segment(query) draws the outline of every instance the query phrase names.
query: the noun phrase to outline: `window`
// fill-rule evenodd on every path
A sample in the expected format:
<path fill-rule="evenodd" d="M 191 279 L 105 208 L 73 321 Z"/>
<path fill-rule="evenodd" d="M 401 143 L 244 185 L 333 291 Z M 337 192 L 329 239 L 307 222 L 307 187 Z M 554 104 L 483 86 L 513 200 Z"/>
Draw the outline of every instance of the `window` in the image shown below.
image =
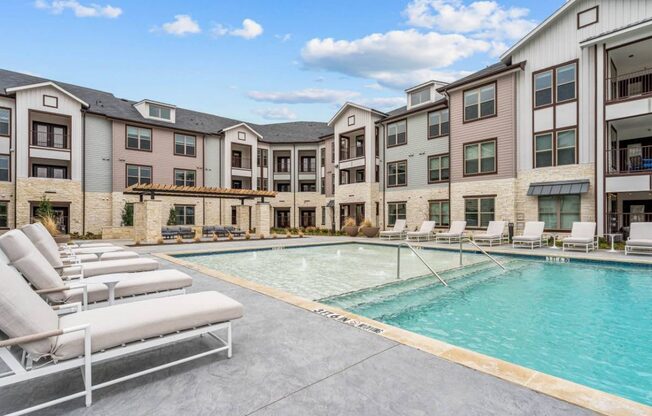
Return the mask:
<path fill-rule="evenodd" d="M 38 122 L 33 122 L 32 139 L 32 145 L 35 146 L 48 147 L 62 149 L 68 148 L 67 141 L 67 127 L 65 126 L 51 124 Z"/>
<path fill-rule="evenodd" d="M 176 225 L 195 225 L 195 206 L 189 205 L 175 205 L 176 219 Z"/>
<path fill-rule="evenodd" d="M 10 156 L 8 155 L 0 155 L 0 181 L 10 181 Z"/>
<path fill-rule="evenodd" d="M 9 136 L 11 132 L 10 133 L 10 129 L 11 121 L 10 123 L 11 114 L 11 110 L 9 109 L 4 108 L 0 108 L 0 136 Z"/>
<path fill-rule="evenodd" d="M 175 134 L 175 154 L 185 156 L 196 156 L 196 137 L 194 136 L 182 134 Z"/>
<path fill-rule="evenodd" d="M 376 183 L 378 183 L 380 178 L 380 173 L 379 166 L 377 165 L 375 165 L 375 178 L 374 178 Z"/>
<path fill-rule="evenodd" d="M 347 118 L 347 122 L 348 126 L 351 126 L 355 124 L 355 115 L 352 115 Z"/>
<path fill-rule="evenodd" d="M 240 180 L 232 180 L 231 188 L 234 189 L 242 189 L 242 181 Z"/>
<path fill-rule="evenodd" d="M 557 195 L 555 196 L 540 196 L 538 200 L 539 221 L 545 222 L 545 229 L 566 230 L 571 230 L 573 222 L 580 221 L 580 207 L 581 209 L 580 195 Z"/>
<path fill-rule="evenodd" d="M 127 126 L 127 148 L 136 150 L 151 151 L 152 149 L 152 129 L 131 126 Z"/>
<path fill-rule="evenodd" d="M 388 226 L 393 226 L 397 220 L 401 219 L 406 220 L 406 202 L 391 202 L 387 204 L 388 220 Z"/>
<path fill-rule="evenodd" d="M 407 161 L 401 161 L 397 162 L 391 162 L 387 164 L 387 186 L 390 187 L 405 186 L 407 183 Z"/>
<path fill-rule="evenodd" d="M 326 162 L 326 150 L 325 148 L 321 148 L 320 151 L 320 166 L 323 167 L 325 166 Z"/>
<path fill-rule="evenodd" d="M 465 219 L 468 227 L 487 227 L 490 221 L 493 221 L 495 216 L 495 197 L 476 198 L 465 198 Z"/>
<path fill-rule="evenodd" d="M 265 191 L 269 190 L 268 189 L 268 182 L 266 178 L 258 177 L 257 180 L 257 189 Z"/>
<path fill-rule="evenodd" d="M 575 64 L 571 64 L 556 69 L 556 102 L 562 102 L 572 100 L 576 98 L 576 68 Z"/>
<path fill-rule="evenodd" d="M 242 141 L 246 141 L 246 132 L 238 132 L 238 140 Z"/>
<path fill-rule="evenodd" d="M 260 167 L 264 167 L 264 168 L 268 167 L 268 150 L 266 149 L 259 149 L 261 148 L 257 149 L 257 166 Z"/>
<path fill-rule="evenodd" d="M 152 117 L 166 120 L 170 120 L 171 118 L 171 110 L 170 108 L 149 104 L 149 116 Z"/>
<path fill-rule="evenodd" d="M 276 185 L 276 191 L 279 192 L 290 192 L 290 184 L 286 182 L 277 182 Z"/>
<path fill-rule="evenodd" d="M 316 192 L 316 184 L 313 182 L 307 182 L 303 183 L 300 183 L 300 192 Z"/>
<path fill-rule="evenodd" d="M 492 173 L 496 173 L 496 141 L 494 140 L 464 145 L 464 175 L 474 175 Z"/>
<path fill-rule="evenodd" d="M 341 170 L 340 173 L 340 184 L 342 185 L 349 184 L 349 171 L 345 170 Z"/>
<path fill-rule="evenodd" d="M 494 116 L 496 113 L 495 91 L 496 85 L 492 84 L 469 91 L 464 92 L 464 121 L 471 121 L 487 117 Z"/>
<path fill-rule="evenodd" d="M 316 171 L 316 158 L 313 156 L 302 156 L 301 158 L 300 171 L 306 173 L 311 173 Z"/>
<path fill-rule="evenodd" d="M 331 175 L 331 193 L 334 194 L 335 192 L 335 188 L 336 184 L 335 179 L 335 175 L 333 172 Z"/>
<path fill-rule="evenodd" d="M 277 161 L 276 172 L 287 173 L 290 171 L 290 157 L 288 156 L 279 156 L 281 157 L 277 157 Z"/>
<path fill-rule="evenodd" d="M 236 206 L 231 206 L 231 223 L 232 225 L 236 225 L 237 223 L 237 210 Z"/>
<path fill-rule="evenodd" d="M 290 226 L 290 210 L 288 209 L 276 209 L 275 212 L 276 228 L 289 228 Z"/>
<path fill-rule="evenodd" d="M 349 138 L 345 136 L 341 136 L 340 139 L 340 160 L 347 160 L 351 158 L 349 146 Z"/>
<path fill-rule="evenodd" d="M 365 139 L 364 135 L 359 135 L 355 137 L 355 157 L 363 157 L 365 154 Z"/>
<path fill-rule="evenodd" d="M 438 156 L 430 156 L 428 159 L 428 183 L 434 183 L 449 180 L 449 155 L 440 155 Z"/>
<path fill-rule="evenodd" d="M 558 166 L 564 165 L 575 164 L 576 144 L 575 130 L 568 130 L 564 131 L 557 132 L 556 149 L 557 147 L 556 157 L 556 161 Z"/>
<path fill-rule="evenodd" d="M 544 134 L 540 134 L 535 136 L 535 168 L 546 167 L 553 166 L 553 137 L 552 133 L 548 133 Z"/>
<path fill-rule="evenodd" d="M 434 112 L 428 114 L 428 138 L 433 138 L 443 136 L 449 134 L 449 109 L 445 109 L 440 111 Z"/>
<path fill-rule="evenodd" d="M 355 171 L 355 178 L 356 183 L 360 183 L 365 182 L 365 170 L 363 169 L 359 169 Z"/>
<path fill-rule="evenodd" d="M 406 119 L 398 122 L 394 123 L 388 125 L 388 137 L 387 146 L 390 147 L 404 144 L 407 142 L 406 129 Z"/>
<path fill-rule="evenodd" d="M 243 167 L 242 160 L 242 152 L 238 150 L 232 150 L 232 157 L 231 164 L 233 168 L 241 168 Z"/>
<path fill-rule="evenodd" d="M 429 201 L 429 221 L 435 221 L 437 226 L 448 226 L 450 222 L 450 206 L 448 201 Z"/>
<path fill-rule="evenodd" d="M 325 191 L 325 178 L 323 177 L 321 177 L 320 182 L 320 192 L 323 196 L 326 192 Z"/>
<path fill-rule="evenodd" d="M 410 105 L 413 106 L 419 105 L 431 101 L 431 91 L 430 87 L 427 87 L 410 93 Z"/>
<path fill-rule="evenodd" d="M 58 166 L 36 165 L 32 165 L 32 177 L 44 178 L 61 179 L 67 179 L 67 167 Z"/>
<path fill-rule="evenodd" d="M 555 134 L 551 133 L 546 133 L 535 135 L 535 141 L 534 148 L 535 154 L 534 158 L 535 168 L 566 165 L 572 164 L 576 164 L 576 143 L 575 130 L 570 130 L 560 131 Z"/>
<path fill-rule="evenodd" d="M 0 202 L 0 228 L 8 228 L 8 203 L 6 202 Z"/>
<path fill-rule="evenodd" d="M 174 169 L 175 185 L 180 186 L 195 186 L 196 171 L 194 170 Z"/>
<path fill-rule="evenodd" d="M 544 71 L 546 72 L 539 73 L 534 76 L 535 100 L 535 107 L 539 107 L 551 104 L 553 99 L 552 94 L 552 81 L 553 75 L 552 71 Z"/>
<path fill-rule="evenodd" d="M 324 226 L 325 226 L 326 222 L 326 207 L 322 206 L 321 209 L 321 225 Z"/>
<path fill-rule="evenodd" d="M 147 184 L 151 183 L 152 179 L 152 167 L 148 166 L 134 165 L 126 165 L 127 175 L 127 179 L 126 183 L 127 187 L 137 184 Z"/>
<path fill-rule="evenodd" d="M 315 227 L 316 225 L 316 213 L 314 208 L 310 208 L 312 209 L 300 209 L 300 222 L 301 227 L 305 228 L 310 227 Z"/>

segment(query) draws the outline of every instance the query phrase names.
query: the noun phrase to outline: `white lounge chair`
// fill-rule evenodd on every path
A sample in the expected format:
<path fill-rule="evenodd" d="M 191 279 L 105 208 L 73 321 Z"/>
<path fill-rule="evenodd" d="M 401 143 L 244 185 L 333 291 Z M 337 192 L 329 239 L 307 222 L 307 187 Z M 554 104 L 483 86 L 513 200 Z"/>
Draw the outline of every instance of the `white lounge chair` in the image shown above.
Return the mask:
<path fill-rule="evenodd" d="M 39 223 L 25 225 L 21 230 L 55 268 L 62 268 L 65 264 L 85 263 L 103 260 L 116 260 L 140 257 L 136 252 L 123 250 L 114 252 L 79 254 L 74 252 L 66 253 L 59 251 L 57 243 L 43 225 Z"/>
<path fill-rule="evenodd" d="M 572 228 L 570 236 L 563 239 L 562 250 L 564 251 L 568 248 L 576 248 L 578 247 L 584 249 L 587 253 L 591 250 L 594 250 L 598 248 L 598 238 L 595 234 L 596 226 L 596 222 L 574 222 Z"/>
<path fill-rule="evenodd" d="M 396 220 L 396 221 L 392 230 L 380 231 L 380 238 L 383 239 L 391 240 L 395 238 L 398 239 L 404 239 L 407 231 L 406 228 L 406 220 L 402 219 Z"/>
<path fill-rule="evenodd" d="M 630 234 L 625 246 L 625 254 L 633 254 L 637 253 L 642 254 L 652 254 L 652 222 L 634 222 L 630 224 Z"/>
<path fill-rule="evenodd" d="M 491 247 L 495 244 L 500 245 L 505 241 L 508 241 L 508 236 L 504 234 L 504 230 L 506 225 L 506 221 L 490 221 L 487 228 L 486 232 L 481 234 L 477 234 L 473 236 L 473 240 L 478 244 L 482 243 L 487 244 Z"/>
<path fill-rule="evenodd" d="M 113 253 L 124 251 L 124 248 L 108 243 L 86 243 L 80 246 L 80 245 L 74 243 L 62 244 L 57 244 L 49 232 L 42 223 L 38 222 L 22 227 L 22 231 L 30 230 L 31 234 L 40 236 L 42 238 L 47 235 L 57 249 L 60 252 L 67 257 L 75 256 L 79 257 L 83 256 L 87 259 L 92 259 L 87 255 L 93 255 L 96 259 L 104 254 Z M 108 255 L 106 259 L 111 258 L 115 259 L 120 258 L 129 258 L 128 256 L 116 254 Z"/>
<path fill-rule="evenodd" d="M 514 236 L 512 239 L 512 245 L 514 249 L 517 245 L 522 246 L 527 246 L 531 249 L 534 249 L 536 247 L 543 247 L 543 234 L 545 226 L 545 222 L 531 221 L 526 222 L 522 236 Z"/>
<path fill-rule="evenodd" d="M 442 241 L 446 241 L 450 244 L 452 243 L 459 242 L 464 236 L 465 229 L 466 225 L 466 221 L 452 221 L 451 225 L 448 232 L 441 232 L 436 234 L 436 242 Z"/>
<path fill-rule="evenodd" d="M 434 236 L 433 232 L 435 227 L 436 223 L 435 221 L 423 221 L 419 230 L 420 231 L 407 232 L 407 240 L 410 241 L 422 241 L 420 240 L 430 241 Z"/>
<path fill-rule="evenodd" d="M 192 360 L 225 351 L 228 357 L 232 357 L 232 338 L 231 321 L 242 317 L 243 309 L 241 304 L 217 292 L 204 292 L 124 304 L 88 311 L 80 311 L 79 304 L 55 307 L 56 311 L 32 291 L 16 270 L 8 265 L 0 264 L 0 356 L 3 372 L 0 376 L 0 387 L 49 376 L 74 369 L 82 370 L 84 388 L 77 392 L 23 409 L 17 410 L 15 414 L 24 414 L 78 398 L 85 398 L 86 407 L 92 405 L 92 391 Z M 113 360 L 124 360 L 126 356 L 162 347 L 206 334 L 211 336 L 218 343 L 201 352 L 190 356 L 178 357 L 168 362 L 101 383 L 94 383 L 92 375 L 92 365 Z M 60 311 L 77 312 L 58 316 Z"/>

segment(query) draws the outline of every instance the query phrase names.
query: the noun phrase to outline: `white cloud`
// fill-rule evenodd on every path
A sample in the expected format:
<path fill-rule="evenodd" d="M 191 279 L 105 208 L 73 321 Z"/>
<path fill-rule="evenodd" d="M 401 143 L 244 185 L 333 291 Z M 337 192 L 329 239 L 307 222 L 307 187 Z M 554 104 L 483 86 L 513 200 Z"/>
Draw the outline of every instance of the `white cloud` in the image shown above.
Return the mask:
<path fill-rule="evenodd" d="M 381 97 L 360 99 L 356 101 L 358 103 L 368 107 L 383 110 L 388 110 L 392 109 L 406 105 L 406 99 L 403 95 L 399 97 Z"/>
<path fill-rule="evenodd" d="M 384 87 L 377 82 L 372 82 L 374 83 L 366 84 L 363 86 L 366 88 L 376 90 L 382 90 Z"/>
<path fill-rule="evenodd" d="M 248 93 L 249 97 L 256 101 L 291 104 L 304 103 L 342 103 L 356 97 L 360 94 L 354 91 L 326 89 L 308 88 L 309 89 L 281 92 L 270 92 L 252 91 Z"/>
<path fill-rule="evenodd" d="M 317 38 L 310 40 L 301 51 L 303 63 L 307 68 L 329 70 L 352 76 L 373 79 L 381 85 L 396 88 L 404 88 L 431 79 L 450 81 L 458 77 L 458 72 L 441 70 L 462 59 L 467 58 L 478 52 L 488 52 L 492 47 L 491 43 L 481 39 L 474 39 L 458 34 L 442 34 L 435 32 L 422 33 L 414 29 L 372 34 L 356 40 L 337 40 L 330 38 L 321 39 Z"/>
<path fill-rule="evenodd" d="M 56 0 L 52 1 L 36 0 L 34 4 L 36 8 L 50 11 L 54 14 L 60 14 L 67 10 L 71 10 L 76 17 L 95 17 L 116 18 L 120 16 L 123 12 L 121 8 L 108 5 L 104 5 L 104 6 L 96 4 L 84 5 L 75 0 Z"/>
<path fill-rule="evenodd" d="M 264 108 L 254 109 L 253 113 L 261 117 L 266 120 L 294 120 L 297 118 L 297 114 L 293 112 L 293 111 L 286 107 L 275 107 L 271 108 Z"/>
<path fill-rule="evenodd" d="M 274 37 L 284 43 L 285 42 L 289 41 L 291 39 L 292 35 L 291 33 L 288 33 L 284 34 L 278 34 Z"/>
<path fill-rule="evenodd" d="M 238 37 L 249 40 L 249 39 L 253 39 L 259 36 L 263 33 L 263 29 L 262 25 L 251 19 L 245 18 L 242 23 L 242 27 L 237 29 L 229 29 L 220 24 L 215 25 L 211 31 L 215 36 L 223 36 L 228 35 Z"/>
<path fill-rule="evenodd" d="M 175 21 L 164 23 L 162 26 L 162 30 L 169 34 L 176 36 L 184 36 L 188 34 L 193 34 L 200 33 L 201 29 L 198 23 L 189 15 L 183 14 L 173 16 Z"/>

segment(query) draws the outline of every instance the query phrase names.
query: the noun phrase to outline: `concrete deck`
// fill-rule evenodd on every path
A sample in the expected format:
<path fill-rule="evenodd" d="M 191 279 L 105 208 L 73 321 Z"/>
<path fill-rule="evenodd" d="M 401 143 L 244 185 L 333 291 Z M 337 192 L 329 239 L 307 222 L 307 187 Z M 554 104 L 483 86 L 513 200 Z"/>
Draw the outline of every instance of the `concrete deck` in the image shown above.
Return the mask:
<path fill-rule="evenodd" d="M 180 268 L 193 276 L 194 284 L 190 291 L 217 290 L 241 302 L 245 308 L 245 317 L 234 323 L 234 356 L 229 361 L 224 354 L 208 357 L 95 392 L 93 406 L 85 409 L 82 398 L 38 413 L 45 415 L 181 415 L 434 415 L 588 415 L 592 412 L 393 341 L 332 320 L 242 287 L 163 261 L 165 267 Z M 80 389 L 82 382 L 78 370 L 0 389 L 0 414 Z M 160 350 L 97 366 L 94 370 L 94 381 L 100 382 L 167 359 L 180 357 L 212 341 L 205 339 L 197 339 Z M 220 249 L 243 247 L 343 241 L 347 238 L 311 237 L 306 239 L 250 241 L 136 248 L 141 253 Z"/>

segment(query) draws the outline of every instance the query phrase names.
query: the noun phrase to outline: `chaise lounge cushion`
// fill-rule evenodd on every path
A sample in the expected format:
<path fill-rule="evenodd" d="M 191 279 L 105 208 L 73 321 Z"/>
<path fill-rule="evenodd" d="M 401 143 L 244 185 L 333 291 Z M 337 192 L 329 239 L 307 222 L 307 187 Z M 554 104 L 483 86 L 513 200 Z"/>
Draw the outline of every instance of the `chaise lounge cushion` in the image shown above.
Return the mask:
<path fill-rule="evenodd" d="M 650 247 L 652 247 L 652 239 L 628 239 L 626 243 L 627 246 Z"/>
<path fill-rule="evenodd" d="M 223 322 L 240 318 L 243 313 L 243 306 L 234 300 L 217 292 L 202 292 L 187 295 L 164 298 L 159 298 L 85 311 L 60 317 L 59 325 L 61 329 L 89 323 L 92 336 L 92 351 L 95 352 L 132 342 L 189 329 L 213 323 Z M 63 359 L 75 358 L 83 353 L 84 334 L 80 331 L 64 334 L 58 337 L 54 352 L 56 358 Z"/>
<path fill-rule="evenodd" d="M 513 241 L 518 242 L 525 242 L 540 241 L 542 237 L 539 235 L 523 235 L 521 236 L 515 236 L 513 237 Z"/>
<path fill-rule="evenodd" d="M 61 254 L 55 241 L 41 223 L 34 223 L 22 227 L 21 230 L 41 253 L 53 267 L 58 268 L 63 267 L 63 262 L 61 259 Z"/>
<path fill-rule="evenodd" d="M 567 237 L 563 239 L 563 243 L 568 244 L 589 244 L 593 242 L 594 240 L 593 238 L 581 237 Z"/>
<path fill-rule="evenodd" d="M 130 258 L 132 259 L 110 260 L 88 263 L 83 265 L 84 277 L 89 277 L 99 275 L 118 273 L 130 273 L 156 270 L 159 268 L 159 264 L 156 260 L 148 258 Z M 73 268 L 64 268 L 64 276 L 66 272 L 73 273 L 78 271 Z"/>
<path fill-rule="evenodd" d="M 100 255 L 100 261 L 113 260 L 130 259 L 139 257 L 138 253 L 131 251 L 119 251 L 113 252 L 104 253 Z"/>
<path fill-rule="evenodd" d="M 74 254 L 102 254 L 112 252 L 119 252 L 125 250 L 121 247 L 117 246 L 107 246 L 105 247 L 78 248 L 74 248 L 70 251 Z"/>

